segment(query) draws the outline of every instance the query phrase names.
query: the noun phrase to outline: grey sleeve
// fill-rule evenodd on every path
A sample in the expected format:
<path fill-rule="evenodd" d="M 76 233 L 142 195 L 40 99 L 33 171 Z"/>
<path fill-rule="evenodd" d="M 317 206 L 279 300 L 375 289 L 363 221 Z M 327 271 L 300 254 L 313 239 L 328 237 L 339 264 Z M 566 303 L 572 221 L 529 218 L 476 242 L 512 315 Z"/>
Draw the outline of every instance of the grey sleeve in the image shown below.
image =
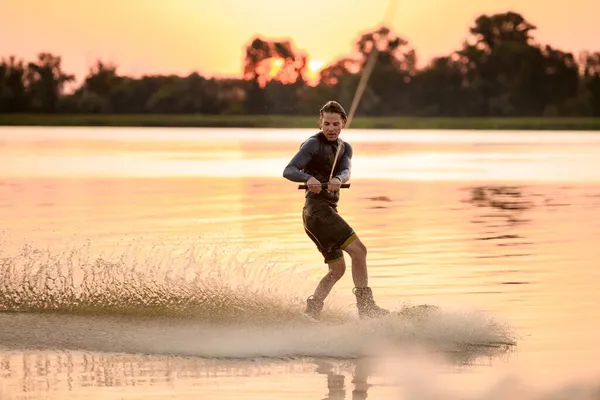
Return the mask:
<path fill-rule="evenodd" d="M 349 143 L 344 143 L 345 148 L 342 156 L 339 162 L 339 166 L 340 168 L 339 172 L 334 176 L 339 178 L 342 183 L 346 182 L 350 179 L 351 171 L 351 160 L 353 153 L 353 149 Z"/>
<path fill-rule="evenodd" d="M 291 160 L 285 168 L 283 172 L 283 177 L 294 182 L 305 182 L 312 176 L 301 171 L 303 170 L 317 153 L 319 149 L 318 139 L 314 138 L 310 138 L 305 142 L 303 143 L 298 152 Z"/>

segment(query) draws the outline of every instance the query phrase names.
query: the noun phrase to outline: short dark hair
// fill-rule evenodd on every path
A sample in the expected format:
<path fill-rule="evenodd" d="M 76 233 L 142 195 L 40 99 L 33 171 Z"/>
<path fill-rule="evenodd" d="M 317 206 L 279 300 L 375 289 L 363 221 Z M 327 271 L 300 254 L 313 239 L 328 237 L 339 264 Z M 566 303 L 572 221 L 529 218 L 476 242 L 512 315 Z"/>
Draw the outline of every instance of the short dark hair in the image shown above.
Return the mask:
<path fill-rule="evenodd" d="M 348 117 L 345 110 L 344 109 L 338 102 L 334 101 L 328 101 L 320 110 L 320 116 L 322 117 L 324 113 L 334 113 L 339 114 L 344 122 L 347 122 Z"/>

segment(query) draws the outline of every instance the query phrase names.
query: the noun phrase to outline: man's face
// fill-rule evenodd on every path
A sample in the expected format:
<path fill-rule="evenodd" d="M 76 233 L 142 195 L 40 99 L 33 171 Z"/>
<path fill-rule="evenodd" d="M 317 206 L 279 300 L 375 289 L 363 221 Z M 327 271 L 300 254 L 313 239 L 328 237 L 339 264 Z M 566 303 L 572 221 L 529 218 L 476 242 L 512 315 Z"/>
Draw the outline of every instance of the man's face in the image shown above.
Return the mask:
<path fill-rule="evenodd" d="M 340 114 L 334 113 L 323 113 L 320 123 L 320 127 L 323 132 L 329 141 L 336 141 L 344 125 L 343 120 Z"/>

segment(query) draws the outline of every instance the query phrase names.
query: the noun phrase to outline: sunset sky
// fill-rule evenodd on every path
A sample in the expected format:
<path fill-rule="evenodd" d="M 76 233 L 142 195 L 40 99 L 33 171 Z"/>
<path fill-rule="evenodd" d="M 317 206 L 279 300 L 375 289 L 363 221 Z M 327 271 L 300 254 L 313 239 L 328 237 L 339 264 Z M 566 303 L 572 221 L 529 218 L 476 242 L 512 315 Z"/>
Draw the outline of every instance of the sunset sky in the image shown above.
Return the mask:
<path fill-rule="evenodd" d="M 15 56 L 32 61 L 38 52 L 45 51 L 62 56 L 64 69 L 81 80 L 97 59 L 118 64 L 119 73 L 136 76 L 143 74 L 186 74 L 195 71 L 207 76 L 237 76 L 241 75 L 244 47 L 256 34 L 266 38 L 291 38 L 296 47 L 308 53 L 314 69 L 352 51 L 359 33 L 377 26 L 383 18 L 390 0 L 263 0 L 259 1 L 243 0 L 87 0 L 0 0 L 0 57 Z M 407 39 L 417 51 L 421 66 L 434 56 L 446 54 L 459 47 L 468 34 L 468 29 L 478 15 L 512 10 L 521 13 L 538 28 L 534 34 L 537 41 L 577 53 L 583 50 L 600 51 L 600 25 L 596 22 L 600 11 L 600 3 L 594 0 L 397 0 L 397 10 L 391 22 L 392 29 Z"/>

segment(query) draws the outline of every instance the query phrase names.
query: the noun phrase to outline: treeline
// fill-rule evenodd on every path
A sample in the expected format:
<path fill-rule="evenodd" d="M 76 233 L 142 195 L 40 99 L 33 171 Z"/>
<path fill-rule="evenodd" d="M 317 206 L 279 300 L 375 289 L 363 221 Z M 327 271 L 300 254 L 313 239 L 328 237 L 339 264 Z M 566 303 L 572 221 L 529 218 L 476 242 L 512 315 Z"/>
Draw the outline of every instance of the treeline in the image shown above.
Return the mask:
<path fill-rule="evenodd" d="M 406 40 L 385 26 L 360 36 L 356 43 L 356 55 L 346 57 L 324 67 L 317 85 L 310 85 L 307 79 L 307 56 L 287 42 L 269 41 L 257 37 L 246 47 L 243 79 L 208 79 L 196 73 L 186 76 L 147 76 L 136 78 L 120 75 L 116 66 L 98 61 L 75 91 L 65 94 L 65 85 L 75 80 L 73 75 L 62 70 L 60 57 L 47 53 L 40 54 L 37 61 L 27 63 L 12 56 L 0 62 L 0 113 L 206 114 L 260 114 L 313 115 L 325 100 L 336 99 L 349 108 L 363 69 L 373 49 L 377 49 L 375 64 L 356 115 L 378 116 L 600 116 L 600 52 L 578 55 L 534 42 L 533 31 L 537 28 L 517 13 L 509 12 L 493 15 L 480 15 L 469 29 L 469 37 L 459 49 L 446 56 L 437 58 L 424 68 L 417 68 L 417 53 Z"/>

